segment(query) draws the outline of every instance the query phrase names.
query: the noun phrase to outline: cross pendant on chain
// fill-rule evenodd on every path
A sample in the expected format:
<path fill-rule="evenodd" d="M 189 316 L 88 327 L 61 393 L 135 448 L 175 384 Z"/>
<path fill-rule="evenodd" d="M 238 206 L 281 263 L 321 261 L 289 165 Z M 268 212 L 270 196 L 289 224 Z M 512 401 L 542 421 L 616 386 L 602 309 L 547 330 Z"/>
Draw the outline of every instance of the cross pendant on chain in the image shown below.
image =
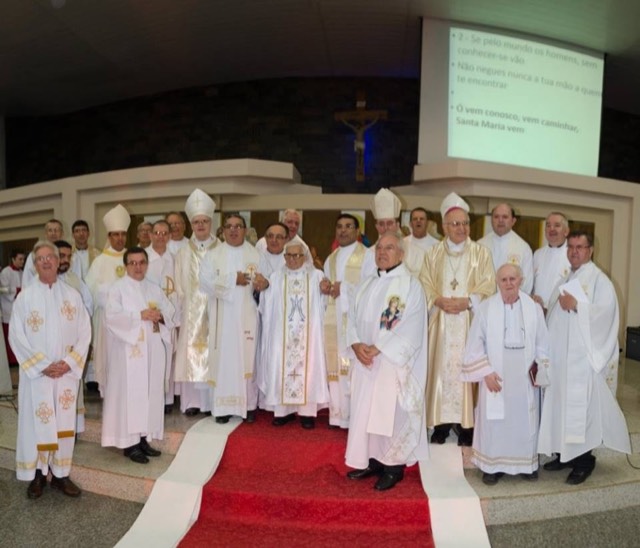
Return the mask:
<path fill-rule="evenodd" d="M 450 284 L 451 288 L 455 291 L 458 285 L 459 285 L 458 281 L 454 278 L 451 282 Z"/>

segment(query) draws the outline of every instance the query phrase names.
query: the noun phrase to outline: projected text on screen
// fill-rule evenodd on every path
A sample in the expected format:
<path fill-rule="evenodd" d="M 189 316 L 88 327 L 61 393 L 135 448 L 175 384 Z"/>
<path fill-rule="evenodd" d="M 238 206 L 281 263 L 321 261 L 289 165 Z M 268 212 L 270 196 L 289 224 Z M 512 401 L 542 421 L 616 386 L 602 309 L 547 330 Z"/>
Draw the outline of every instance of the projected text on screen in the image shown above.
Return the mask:
<path fill-rule="evenodd" d="M 603 66 L 601 58 L 528 40 L 462 28 L 451 28 L 449 34 L 449 54 L 448 156 L 511 164 L 590 175 L 596 175 L 598 165 Z"/>

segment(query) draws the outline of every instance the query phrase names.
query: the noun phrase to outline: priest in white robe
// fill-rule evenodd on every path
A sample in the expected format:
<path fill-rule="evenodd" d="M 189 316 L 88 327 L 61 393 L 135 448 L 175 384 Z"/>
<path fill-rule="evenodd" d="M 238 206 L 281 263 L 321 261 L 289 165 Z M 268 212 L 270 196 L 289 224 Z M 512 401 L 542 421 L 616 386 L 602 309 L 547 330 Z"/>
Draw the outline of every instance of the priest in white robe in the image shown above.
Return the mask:
<path fill-rule="evenodd" d="M 538 476 L 537 438 L 539 425 L 539 386 L 547 386 L 549 361 L 549 339 L 542 308 L 520 289 L 523 275 L 519 266 L 506 263 L 497 270 L 496 278 L 499 292 L 481 303 L 475 313 L 468 336 L 461 376 L 466 382 L 479 382 L 479 394 L 475 414 L 475 422 L 471 460 L 483 473 L 483 483 L 494 486 L 504 474 L 519 475 L 527 480 L 536 480 Z"/>
<path fill-rule="evenodd" d="M 523 273 L 522 291 L 530 295 L 533 285 L 533 256 L 531 246 L 512 229 L 517 220 L 514 210 L 510 204 L 502 203 L 494 207 L 491 213 L 491 220 L 492 230 L 477 242 L 489 248 L 492 255 L 494 269 L 498 268 L 503 264 L 507 263 L 519 265 Z"/>
<path fill-rule="evenodd" d="M 174 309 L 162 290 L 155 284 L 145 279 L 148 266 L 148 257 L 143 248 L 133 247 L 125 252 L 123 259 L 127 274 L 109 288 L 105 320 L 108 331 L 109 356 L 108 369 L 109 382 L 104 395 L 103 412 L 102 447 L 114 446 L 123 449 L 125 456 L 138 463 L 148 463 L 148 457 L 160 456 L 160 451 L 151 447 L 147 441 L 155 439 L 162 440 L 164 430 L 164 386 L 166 354 L 171 348 Z"/>
<path fill-rule="evenodd" d="M 95 258 L 90 268 L 85 281 L 92 294 L 94 303 L 93 326 L 93 359 L 89 364 L 86 376 L 87 387 L 98 388 L 103 396 L 108 382 L 107 373 L 108 353 L 109 349 L 106 344 L 107 330 L 104 322 L 108 291 L 113 283 L 124 276 L 126 271 L 123 262 L 127 233 L 130 222 L 130 217 L 127 211 L 122 205 L 118 204 L 104 215 L 103 220 L 107 232 L 108 244 L 100 255 Z"/>
<path fill-rule="evenodd" d="M 193 233 L 187 245 L 181 247 L 175 257 L 175 285 L 178 296 L 179 320 L 179 329 L 175 357 L 175 382 L 179 384 L 180 398 L 180 409 L 187 416 L 196 416 L 200 413 L 211 413 L 211 392 L 208 385 L 209 335 L 208 297 L 200 288 L 199 273 L 205 255 L 219 244 L 219 240 L 212 234 L 212 226 L 215 207 L 215 203 L 202 189 L 195 189 L 189 196 L 185 204 L 185 210 L 193 229 Z M 178 222 L 178 217 L 182 219 L 181 214 L 173 214 L 167 217 Z M 174 224 L 171 220 L 171 225 L 173 237 Z"/>
<path fill-rule="evenodd" d="M 538 452 L 545 454 L 559 453 L 558 457 L 544 465 L 545 470 L 555 471 L 567 468 L 572 469 L 566 480 L 569 485 L 583 484 L 595 468 L 596 458 L 591 451 L 602 445 L 619 452 L 630 453 L 630 441 L 624 416 L 616 400 L 619 352 L 618 338 L 619 320 L 618 302 L 614 286 L 606 275 L 592 262 L 593 240 L 591 235 L 583 231 L 570 232 L 567 240 L 568 258 L 572 270 L 551 297 L 547 319 L 551 342 L 550 386 L 545 392 L 539 437 Z"/>
<path fill-rule="evenodd" d="M 152 223 L 151 238 L 151 244 L 145 250 L 148 256 L 149 262 L 146 278 L 161 288 L 175 309 L 175 318 L 180 318 L 178 307 L 178 297 L 175 287 L 175 272 L 174 257 L 167 248 L 170 236 L 170 226 L 164 219 Z M 174 328 L 171 332 L 171 344 L 166 353 L 165 384 L 165 414 L 172 413 L 176 393 L 174 352 L 176 339 L 176 332 Z"/>
<path fill-rule="evenodd" d="M 428 233 L 429 222 L 428 218 L 428 214 L 425 208 L 421 207 L 417 207 L 410 211 L 410 219 L 411 235 L 404 237 L 405 242 L 416 246 L 420 248 L 426 253 L 430 248 L 439 243 L 438 239 Z"/>
<path fill-rule="evenodd" d="M 4 343 L 7 359 L 10 365 L 17 365 L 17 361 L 8 342 L 8 332 L 13 303 L 18 294 L 21 290 L 22 286 L 23 267 L 26 259 L 26 254 L 21 249 L 14 249 L 11 253 L 11 263 L 0 272 L 0 308 L 2 324 Z"/>
<path fill-rule="evenodd" d="M 349 428 L 350 401 L 351 365 L 354 356 L 353 351 L 347 342 L 347 327 L 349 310 L 354 300 L 356 289 L 362 279 L 362 264 L 367 250 L 365 246 L 358 241 L 360 230 L 359 221 L 354 215 L 344 213 L 337 217 L 335 229 L 335 236 L 338 246 L 325 261 L 324 274 L 329 283 L 326 293 L 329 297 L 325 317 L 325 339 L 328 379 L 331 401 L 329 419 L 329 424 L 334 427 Z"/>
<path fill-rule="evenodd" d="M 34 248 L 33 256 L 38 278 L 26 289 L 19 294 L 14 304 L 10 327 L 10 342 L 19 362 L 19 407 L 16 452 L 16 473 L 19 480 L 30 481 L 27 493 L 29 498 L 39 498 L 42 494 L 50 470 L 52 474 L 51 486 L 70 496 L 80 496 L 80 489 L 69 479 L 75 442 L 76 426 L 76 404 L 79 386 L 91 337 L 91 324 L 79 293 L 57 279 L 58 249 L 49 242 L 39 242 Z"/>
<path fill-rule="evenodd" d="M 283 213 L 281 223 L 287 227 L 287 238 L 286 242 L 293 241 L 302 245 L 307 251 L 309 250 L 308 245 L 304 241 L 299 234 L 300 229 L 302 225 L 302 212 L 294 209 L 286 209 Z M 262 254 L 268 247 L 265 235 L 256 242 L 255 247 Z"/>
<path fill-rule="evenodd" d="M 63 238 L 64 232 L 62 222 L 56 219 L 51 219 L 45 223 L 44 230 L 44 241 L 47 241 L 53 244 L 54 242 Z M 31 284 L 31 282 L 38 279 L 38 274 L 35 267 L 33 253 L 30 253 L 26 258 L 23 270 L 22 281 L 21 281 L 23 290 Z"/>
<path fill-rule="evenodd" d="M 287 265 L 270 275 L 267 289 L 261 293 L 260 310 L 264 332 L 269 336 L 261 337 L 261 354 L 264 358 L 264 370 L 259 388 L 263 394 L 266 407 L 274 412 L 273 426 L 281 426 L 294 419 L 296 414 L 300 417 L 302 428 L 314 429 L 317 411 L 328 407 L 329 400 L 323 331 L 323 321 L 325 306 L 325 298 L 322 294 L 320 286 L 324 279 L 323 273 L 307 264 L 308 252 L 303 246 L 295 242 L 289 242 L 285 247 L 284 255 Z"/>
<path fill-rule="evenodd" d="M 380 476 L 374 486 L 378 490 L 390 489 L 403 479 L 405 467 L 428 457 L 425 417 L 425 390 L 427 371 L 427 313 L 424 293 L 419 283 L 402 263 L 403 253 L 402 238 L 392 232 L 381 236 L 376 245 L 376 257 L 377 273 L 364 280 L 357 289 L 348 324 L 348 342 L 356 355 L 353 363 L 350 423 L 346 452 L 346 464 L 356 469 L 347 474 L 350 479 L 361 479 L 373 476 Z"/>
<path fill-rule="evenodd" d="M 549 300 L 555 288 L 563 279 L 567 277 L 571 268 L 567 254 L 567 244 L 566 240 L 569 233 L 569 223 L 565 215 L 559 212 L 552 212 L 547 217 L 545 223 L 545 237 L 548 244 L 535 251 L 533 257 L 534 281 L 532 296 L 547 312 Z"/>
<path fill-rule="evenodd" d="M 172 255 L 176 256 L 181 249 L 187 246 L 190 240 L 185 235 L 186 223 L 182 213 L 176 211 L 172 211 L 166 215 L 165 219 L 169 225 L 170 229 L 170 239 L 167 245 L 169 251 Z"/>
<path fill-rule="evenodd" d="M 377 192 L 372 201 L 372 213 L 375 219 L 375 227 L 379 236 L 390 231 L 397 232 L 401 237 L 400 224 L 400 215 L 402 204 L 398 197 L 392 192 L 386 188 L 382 188 Z M 403 261 L 412 275 L 418 277 L 421 270 L 425 255 L 424 249 L 412 243 L 409 243 L 404 246 L 404 257 Z M 375 259 L 375 244 L 366 250 L 361 269 L 363 279 L 375 274 L 377 269 Z"/>
<path fill-rule="evenodd" d="M 199 277 L 201 290 L 209 297 L 209 356 L 207 376 L 212 391 L 211 412 L 217 423 L 223 424 L 228 422 L 231 416 L 239 416 L 253 423 L 258 400 L 258 391 L 255 376 L 255 347 L 257 323 L 257 306 L 253 296 L 253 280 L 258 268 L 259 254 L 255 247 L 245 241 L 246 225 L 244 218 L 236 214 L 229 214 L 224 221 L 224 242 L 206 254 L 201 266 Z"/>

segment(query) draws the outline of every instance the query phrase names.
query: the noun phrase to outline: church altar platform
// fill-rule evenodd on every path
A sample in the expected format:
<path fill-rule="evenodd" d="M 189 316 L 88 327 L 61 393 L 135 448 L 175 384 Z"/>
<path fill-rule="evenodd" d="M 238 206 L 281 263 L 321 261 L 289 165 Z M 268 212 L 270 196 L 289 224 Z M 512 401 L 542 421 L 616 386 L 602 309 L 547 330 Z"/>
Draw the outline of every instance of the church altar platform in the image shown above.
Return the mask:
<path fill-rule="evenodd" d="M 640 506 L 640 446 L 640 362 L 622 358 L 618 398 L 625 415 L 630 433 L 633 453 L 630 457 L 602 448 L 596 450 L 597 466 L 592 476 L 583 485 L 571 486 L 564 483 L 568 471 L 552 472 L 541 471 L 538 482 L 528 482 L 516 477 L 504 476 L 496 486 L 490 487 L 482 484 L 480 471 L 468 464 L 468 449 L 463 449 L 463 459 L 466 463 L 464 476 L 479 498 L 486 526 L 535 521 Z M 144 503 L 148 498 L 156 481 L 171 465 L 187 431 L 201 420 L 206 424 L 213 421 L 202 416 L 188 419 L 176 409 L 165 417 L 165 440 L 151 443 L 163 451 L 163 455 L 146 465 L 136 464 L 125 458 L 120 450 L 100 448 L 101 399 L 90 393 L 86 399 L 86 431 L 80 435 L 75 451 L 72 477 L 84 490 L 125 500 Z M 1 400 L 0 405 L 0 467 L 14 471 L 17 417 L 12 401 Z M 447 445 L 455 445 L 455 435 L 449 438 Z M 12 368 L 14 383 L 18 372 Z"/>

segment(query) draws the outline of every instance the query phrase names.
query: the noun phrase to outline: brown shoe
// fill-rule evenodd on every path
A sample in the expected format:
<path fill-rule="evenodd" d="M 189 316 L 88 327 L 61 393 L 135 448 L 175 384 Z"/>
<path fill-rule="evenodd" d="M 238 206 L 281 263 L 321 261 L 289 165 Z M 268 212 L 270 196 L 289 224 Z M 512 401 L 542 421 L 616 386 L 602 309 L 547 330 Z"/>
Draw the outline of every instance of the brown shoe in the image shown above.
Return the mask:
<path fill-rule="evenodd" d="M 77 497 L 81 495 L 81 490 L 71 481 L 69 477 L 58 478 L 52 474 L 51 487 L 61 490 L 65 495 L 72 497 Z"/>
<path fill-rule="evenodd" d="M 43 493 L 43 490 L 46 485 L 46 478 L 40 470 L 36 470 L 36 474 L 34 479 L 30 483 L 27 490 L 27 495 L 29 499 L 36 499 L 41 497 Z"/>

